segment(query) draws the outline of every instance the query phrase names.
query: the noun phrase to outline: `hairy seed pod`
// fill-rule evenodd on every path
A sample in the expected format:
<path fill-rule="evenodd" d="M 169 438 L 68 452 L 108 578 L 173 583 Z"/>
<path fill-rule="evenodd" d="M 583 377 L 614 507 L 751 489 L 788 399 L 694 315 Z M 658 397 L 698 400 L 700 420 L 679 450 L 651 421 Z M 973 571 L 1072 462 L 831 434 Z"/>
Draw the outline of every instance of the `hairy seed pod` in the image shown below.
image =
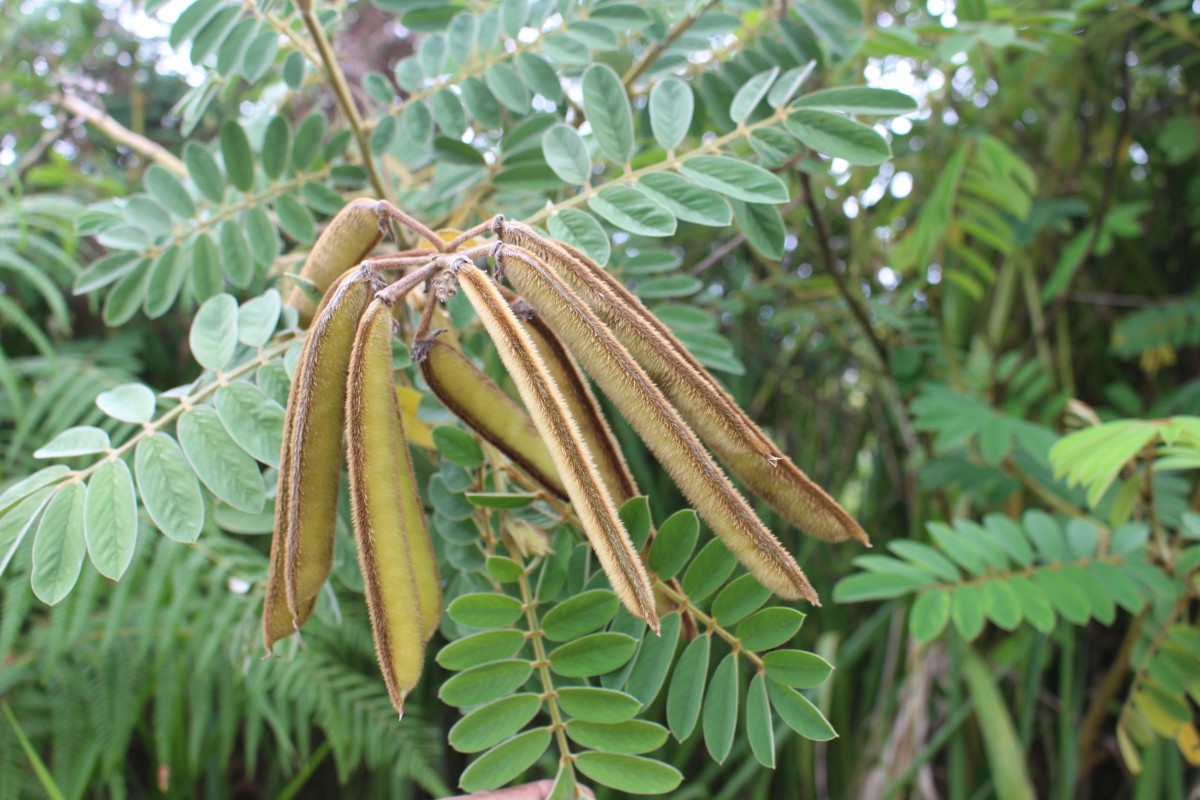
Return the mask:
<path fill-rule="evenodd" d="M 549 492 L 561 498 L 567 498 L 566 488 L 559 476 L 552 457 L 529 414 L 499 386 L 480 370 L 456 347 L 438 338 L 429 338 L 418 342 L 413 351 L 427 385 L 443 404 L 478 435 L 495 446 Z"/>
<path fill-rule="evenodd" d="M 856 540 L 869 545 L 868 537 L 859 524 L 835 501 L 790 460 L 748 416 L 662 322 L 655 317 L 621 283 L 579 251 L 566 244 L 545 240 L 519 224 L 502 223 L 499 238 L 520 245 L 551 266 L 593 309 L 656 382 L 681 415 L 724 464 L 754 492 L 792 524 L 816 538 L 832 542 Z"/>
<path fill-rule="evenodd" d="M 330 220 L 313 246 L 300 272 L 300 277 L 314 285 L 323 294 L 340 275 L 359 264 L 376 246 L 382 238 L 378 201 L 369 199 L 357 199 L 348 204 Z M 285 301 L 298 310 L 302 325 L 313 319 L 316 305 L 301 287 L 295 285 Z"/>
<path fill-rule="evenodd" d="M 761 522 L 652 380 L 589 307 L 555 272 L 528 251 L 509 245 L 500 254 L 504 274 L 524 298 L 551 324 L 597 383 L 655 455 L 696 510 L 737 557 L 764 585 L 785 599 L 805 599 L 817 604 L 817 595 L 796 562 Z"/>
<path fill-rule="evenodd" d="M 631 613 L 645 620 L 656 632 L 660 628 L 648 575 L 628 536 L 610 496 L 595 468 L 592 458 L 564 401 L 531 340 L 490 278 L 466 259 L 457 262 L 459 284 L 494 342 L 503 363 L 517 385 L 520 395 L 551 452 L 583 528 L 618 596 Z"/>
<path fill-rule="evenodd" d="M 420 678 L 424 659 L 424 646 L 428 638 L 429 610 L 422 607 L 422 599 L 429 600 L 417 577 L 419 540 L 428 538 L 420 499 L 411 470 L 394 390 L 392 363 L 392 316 L 390 307 L 377 299 L 370 304 L 361 319 L 352 350 L 346 398 L 347 440 L 351 502 L 358 553 L 378 661 L 393 705 L 402 713 L 404 699 Z"/>
<path fill-rule="evenodd" d="M 332 567 L 342 460 L 342 434 L 344 427 L 345 389 L 351 349 L 359 319 L 372 292 L 370 282 L 357 270 L 351 270 L 336 282 L 321 303 L 298 360 L 288 400 L 275 518 L 275 537 L 284 543 L 284 580 L 288 609 L 293 613 L 296 630 L 303 621 L 301 611 L 317 596 Z"/>
<path fill-rule="evenodd" d="M 533 342 L 549 373 L 560 391 L 586 445 L 592 456 L 598 472 L 615 504 L 619 506 L 640 493 L 618 444 L 585 377 L 559 338 L 525 301 L 503 287 L 499 288 Z"/>
<path fill-rule="evenodd" d="M 274 643 L 296 632 L 309 617 L 316 602 L 316 596 L 301 605 L 298 613 L 294 614 L 288 607 L 287 587 L 285 583 L 287 546 L 286 525 L 286 513 L 281 521 L 281 509 L 286 509 L 290 502 L 290 482 L 282 478 L 290 470 L 291 452 L 289 445 L 293 415 L 289 413 L 285 419 L 284 443 L 279 471 L 280 476 L 276 500 L 276 522 L 270 550 L 270 563 L 265 595 L 262 628 L 264 645 L 267 653 L 271 653 Z"/>

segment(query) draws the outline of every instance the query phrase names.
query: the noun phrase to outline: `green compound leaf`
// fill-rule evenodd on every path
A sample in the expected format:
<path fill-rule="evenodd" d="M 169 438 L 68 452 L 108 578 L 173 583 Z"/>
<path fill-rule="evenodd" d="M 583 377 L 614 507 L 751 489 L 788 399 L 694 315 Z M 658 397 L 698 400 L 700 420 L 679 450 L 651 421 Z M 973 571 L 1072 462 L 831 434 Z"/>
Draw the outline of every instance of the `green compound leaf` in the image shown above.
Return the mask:
<path fill-rule="evenodd" d="M 706 695 L 703 707 L 703 730 L 706 747 L 711 757 L 719 763 L 724 763 L 732 747 L 738 715 L 738 653 L 730 653 L 721 662 L 714 673 Z"/>
<path fill-rule="evenodd" d="M 910 113 L 918 110 L 917 102 L 910 96 L 898 91 L 871 87 L 860 86 L 832 88 L 814 92 L 799 98 L 791 106 L 795 109 L 812 109 L 826 111 L 833 111 L 850 114 L 893 116 Z"/>
<path fill-rule="evenodd" d="M 254 181 L 255 160 L 249 139 L 242 127 L 235 120 L 226 120 L 222 125 L 220 133 L 220 145 L 225 168 L 231 183 L 241 192 L 247 192 L 253 187 Z"/>
<path fill-rule="evenodd" d="M 195 473 L 213 494 L 235 508 L 250 513 L 260 512 L 265 507 L 265 489 L 262 476 L 257 465 L 236 443 L 225 430 L 215 410 L 201 406 L 185 413 L 177 422 L 177 433 L 181 447 Z"/>
<path fill-rule="evenodd" d="M 498 628 L 508 626 L 521 617 L 524 611 L 520 601 L 513 597 L 506 595 L 485 592 L 468 594 L 460 596 L 450 603 L 447 612 L 454 621 L 465 626 L 479 628 Z"/>
<path fill-rule="evenodd" d="M 610 67 L 602 64 L 593 64 L 584 73 L 582 80 L 583 108 L 602 152 L 615 163 L 622 165 L 631 160 L 634 150 L 633 121 L 627 95 L 619 77 Z"/>
<path fill-rule="evenodd" d="M 248 454 L 259 461 L 278 468 L 282 443 L 285 413 L 283 407 L 268 397 L 255 385 L 245 381 L 236 381 L 218 389 L 214 399 L 214 407 L 222 424 L 235 442 Z"/>
<path fill-rule="evenodd" d="M 684 509 L 673 514 L 662 523 L 651 546 L 648 561 L 649 568 L 662 580 L 668 580 L 676 575 L 689 560 L 695 548 L 699 533 L 699 523 L 697 514 L 692 509 Z"/>
<path fill-rule="evenodd" d="M 253 298 L 241 304 L 238 312 L 237 321 L 238 341 L 250 347 L 262 347 L 269 341 L 278 323 L 282 310 L 282 300 L 278 291 L 272 288 L 259 297 Z M 222 226 L 222 243 L 227 228 Z M 233 229 L 240 241 L 244 243 L 236 229 Z M 245 254 L 248 261 L 248 249 Z"/>
<path fill-rule="evenodd" d="M 772 705 L 786 724 L 796 732 L 805 738 L 816 741 L 826 741 L 837 737 L 837 735 L 822 713 L 806 698 L 794 689 L 768 680 L 768 694 Z"/>
<path fill-rule="evenodd" d="M 576 719 L 594 723 L 619 723 L 633 718 L 641 708 L 641 703 L 633 696 L 623 692 L 608 689 L 585 687 L 564 687 L 557 690 L 559 706 L 570 716 Z"/>
<path fill-rule="evenodd" d="M 118 386 L 97 396 L 96 401 L 97 407 L 109 416 L 122 421 L 138 424 L 149 422 L 153 417 L 156 401 L 154 392 L 142 384 L 132 383 Z"/>
<path fill-rule="evenodd" d="M 543 154 L 547 163 L 558 177 L 568 184 L 582 185 L 589 181 L 591 174 L 591 161 L 587 146 L 583 139 L 573 127 L 559 123 L 547 130 L 543 136 L 542 143 Z"/>
<path fill-rule="evenodd" d="M 728 202 L 717 193 L 699 186 L 676 174 L 667 172 L 653 172 L 642 176 L 637 185 L 646 194 L 666 208 L 680 220 L 715 227 L 726 227 L 731 223 L 733 213 Z"/>
<path fill-rule="evenodd" d="M 549 641 L 565 641 L 575 639 L 603 627 L 613 618 L 620 603 L 614 593 L 608 590 L 592 590 L 572 597 L 558 604 L 545 613 L 541 621 L 542 633 Z"/>
<path fill-rule="evenodd" d="M 10 505 L 0 504 L 3 509 L 3 516 L 0 516 L 0 574 L 1 576 L 26 536 L 40 516 L 54 494 L 54 490 L 47 485 L 33 490 L 22 499 L 13 501 Z"/>
<path fill-rule="evenodd" d="M 718 192 L 728 197 L 750 203 L 785 203 L 788 199 L 787 187 L 779 177 L 755 165 L 725 156 L 704 156 L 691 157 L 680 165 L 679 172 L 695 183 Z"/>
<path fill-rule="evenodd" d="M 752 679 L 747 693 L 745 726 L 752 752 L 760 763 L 769 768 L 775 768 L 775 742 L 772 715 L 768 698 L 766 679 L 760 672 Z"/>
<path fill-rule="evenodd" d="M 806 615 L 793 608 L 779 606 L 761 610 L 741 622 L 735 632 L 744 650 L 755 652 L 767 650 L 783 645 L 794 637 L 804 622 Z"/>
<path fill-rule="evenodd" d="M 568 677 L 589 677 L 603 674 L 618 669 L 629 661 L 637 647 L 637 640 L 628 635 L 616 633 L 596 633 L 576 640 L 557 648 L 549 654 L 551 668 L 555 673 Z"/>
<path fill-rule="evenodd" d="M 189 342 L 194 358 L 205 368 L 216 371 L 224 368 L 233 357 L 237 344 L 237 326 L 238 304 L 232 296 L 227 294 L 219 294 L 207 300 L 197 312 L 189 336 Z"/>
<path fill-rule="evenodd" d="M 625 683 L 625 687 L 628 692 L 638 698 L 644 707 L 649 707 L 657 697 L 665 681 L 675 654 L 681 626 L 681 617 L 679 613 L 672 613 L 662 617 L 660 635 L 645 637 L 641 645 L 629 676 Z"/>
<path fill-rule="evenodd" d="M 512 659 L 525 643 L 526 639 L 524 632 L 517 630 L 497 630 L 473 634 L 449 643 L 439 651 L 436 657 L 437 663 L 447 670 L 460 671 L 492 662 Z"/>
<path fill-rule="evenodd" d="M 186 543 L 195 542 L 203 528 L 204 508 L 199 482 L 176 441 L 168 434 L 159 432 L 147 436 L 138 443 L 135 453 L 134 464 L 138 488 L 142 501 L 155 525 L 171 540 Z"/>
<path fill-rule="evenodd" d="M 84 532 L 84 516 L 86 489 L 83 483 L 71 482 L 56 491 L 42 514 L 33 545 L 31 583 L 35 595 L 46 604 L 55 605 L 68 595 L 78 579 L 86 551 Z"/>
<path fill-rule="evenodd" d="M 135 547 L 138 527 L 137 508 L 137 497 L 132 476 L 123 460 L 105 460 L 93 474 L 89 481 L 84 511 L 84 530 L 87 549 L 92 562 L 100 573 L 111 580 L 119 580 L 129 566 Z"/>
<path fill-rule="evenodd" d="M 110 438 L 104 430 L 90 426 L 76 426 L 68 429 L 57 435 L 48 443 L 34 452 L 34 457 L 39 459 L 52 458 L 64 458 L 106 452 L 110 447 Z"/>
<path fill-rule="evenodd" d="M 778 650 L 767 653 L 763 658 L 764 670 L 768 678 L 777 683 L 799 689 L 811 688 L 819 685 L 827 679 L 834 668 L 817 654 L 796 650 Z"/>
<path fill-rule="evenodd" d="M 714 602 L 711 610 L 718 623 L 724 627 L 732 626 L 761 607 L 771 595 L 770 590 L 760 584 L 754 576 L 748 574 L 735 579 L 719 593 Z"/>
<path fill-rule="evenodd" d="M 576 756 L 575 765 L 585 776 L 602 785 L 630 794 L 663 795 L 677 789 L 684 777 L 677 769 L 665 763 L 639 756 L 594 752 L 585 752 Z"/>
<path fill-rule="evenodd" d="M 950 594 L 946 591 L 935 589 L 918 595 L 911 610 L 908 624 L 910 635 L 919 642 L 928 642 L 938 637 L 949 623 L 951 603 Z"/>
<path fill-rule="evenodd" d="M 685 594 L 694 602 L 699 602 L 708 596 L 722 585 L 733 571 L 736 565 L 736 559 L 719 539 L 714 539 L 701 549 L 684 574 L 682 585 Z"/>
<path fill-rule="evenodd" d="M 534 718 L 542 706 L 542 700 L 538 695 L 526 693 L 503 698 L 477 708 L 457 722 L 449 731 L 448 742 L 456 750 L 463 753 L 474 753 L 488 749 L 502 742 L 520 730 Z"/>
<path fill-rule="evenodd" d="M 522 508 L 530 505 L 537 499 L 537 495 L 530 493 L 467 492 L 463 495 L 473 506 L 497 509 L 513 509 Z"/>
<path fill-rule="evenodd" d="M 462 789 L 468 792 L 476 792 L 495 789 L 513 780 L 534 764 L 550 744 L 551 734 L 548 728 L 538 728 L 521 734 L 495 747 L 472 762 L 462 774 L 459 784 Z"/>
<path fill-rule="evenodd" d="M 666 208 L 644 192 L 633 186 L 609 184 L 589 200 L 589 208 L 597 215 L 616 226 L 633 234 L 656 237 L 669 236 L 675 232 L 677 225 L 675 216 Z"/>
<path fill-rule="evenodd" d="M 680 78 L 668 77 L 658 82 L 650 93 L 649 108 L 651 129 L 656 140 L 665 150 L 673 150 L 679 146 L 686 136 L 693 118 L 695 101 L 691 87 Z"/>
<path fill-rule="evenodd" d="M 219 204 L 223 201 L 226 185 L 224 176 L 216 160 L 207 149 L 195 142 L 188 142 L 183 148 L 183 158 L 188 170 L 189 176 L 203 195 L 211 202 Z"/>
<path fill-rule="evenodd" d="M 792 114 L 786 121 L 787 130 L 808 147 L 828 156 L 843 159 L 853 165 L 878 165 L 892 157 L 888 141 L 874 129 L 840 115 L 823 111 L 803 110 Z"/>
<path fill-rule="evenodd" d="M 470 668 L 461 672 L 443 683 L 439 691 L 439 698 L 446 704 L 459 707 L 480 705 L 513 693 L 525 683 L 532 673 L 532 663 L 522 660 L 503 660 Z"/>
<path fill-rule="evenodd" d="M 623 722 L 605 724 L 588 722 L 580 720 L 573 720 L 567 724 L 567 735 L 578 744 L 587 748 L 608 752 L 635 755 L 657 750 L 667 740 L 668 730 L 655 723 L 642 720 L 630 720 Z"/>
<path fill-rule="evenodd" d="M 982 632 L 985 622 L 982 595 L 977 586 L 970 584 L 962 584 L 954 589 L 951 594 L 951 618 L 960 634 L 968 641 L 974 640 Z"/>
<path fill-rule="evenodd" d="M 730 117 L 736 124 L 744 121 L 767 96 L 769 91 L 781 71 L 778 65 L 768 70 L 755 75 L 745 82 L 735 95 L 730 107 Z"/>
<path fill-rule="evenodd" d="M 581 250 L 600 266 L 606 265 L 611 255 L 611 243 L 607 234 L 601 224 L 591 215 L 577 209 L 565 209 L 550 217 L 547 224 L 551 236 L 567 243 Z"/>

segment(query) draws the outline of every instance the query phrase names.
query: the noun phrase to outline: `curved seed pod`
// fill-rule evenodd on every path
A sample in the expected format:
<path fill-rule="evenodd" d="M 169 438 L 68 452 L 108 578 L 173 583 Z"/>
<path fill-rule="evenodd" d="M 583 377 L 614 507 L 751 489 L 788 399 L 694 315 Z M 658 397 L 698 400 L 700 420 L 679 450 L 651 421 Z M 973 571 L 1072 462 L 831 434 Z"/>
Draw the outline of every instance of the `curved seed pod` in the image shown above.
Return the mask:
<path fill-rule="evenodd" d="M 288 609 L 292 612 L 296 630 L 308 615 L 301 613 L 318 594 L 332 567 L 341 471 L 346 382 L 351 349 L 359 319 L 372 291 L 370 283 L 359 270 L 351 270 L 338 280 L 321 303 L 298 360 L 288 400 L 275 515 L 275 537 L 284 544 L 283 575 Z"/>
<path fill-rule="evenodd" d="M 567 491 L 558 473 L 551 455 L 528 413 L 454 346 L 438 338 L 430 338 L 418 342 L 414 352 L 423 376 L 431 390 L 447 408 L 481 437 L 495 446 L 547 490 L 561 498 L 567 498 Z"/>
<path fill-rule="evenodd" d="M 279 472 L 280 476 L 276 500 L 276 523 L 270 550 L 270 563 L 264 603 L 262 628 L 264 645 L 268 655 L 272 651 L 274 643 L 296 632 L 311 614 L 316 602 L 316 596 L 302 604 L 298 614 L 293 614 L 288 606 L 287 589 L 285 582 L 287 545 L 286 536 L 286 514 L 281 518 L 281 509 L 286 509 L 290 502 L 290 482 L 282 478 L 290 470 L 291 450 L 288 444 L 292 436 L 291 427 L 294 415 L 288 414 L 285 420 L 284 442 Z"/>
<path fill-rule="evenodd" d="M 529 305 L 507 289 L 498 287 L 531 338 L 549 373 L 560 391 L 599 473 L 614 502 L 618 507 L 640 493 L 617 442 L 587 381 L 572 357 L 557 336 Z"/>
<path fill-rule="evenodd" d="M 470 262 L 464 259 L 457 262 L 459 284 L 487 330 L 551 453 L 584 529 L 615 591 L 631 613 L 643 619 L 657 632 L 659 628 L 654 599 L 647 573 L 633 546 L 560 393 L 528 336 L 491 279 Z"/>
<path fill-rule="evenodd" d="M 414 542 L 428 535 L 423 528 L 412 529 L 421 504 L 410 469 L 398 453 L 407 452 L 394 391 L 392 364 L 392 317 L 390 307 L 376 299 L 362 316 L 351 353 L 346 399 L 347 439 L 351 502 L 358 553 L 378 661 L 393 705 L 401 714 L 404 699 L 418 681 L 423 667 L 427 612 L 422 606 L 422 589 L 418 585 Z"/>
<path fill-rule="evenodd" d="M 312 248 L 300 272 L 300 277 L 310 282 L 323 294 L 340 275 L 359 264 L 382 239 L 379 211 L 379 200 L 357 199 L 348 204 L 329 221 Z M 306 324 L 313 318 L 316 306 L 302 288 L 295 286 L 288 295 L 286 302 L 298 309 L 302 325 Z"/>
<path fill-rule="evenodd" d="M 500 254 L 504 273 L 525 299 L 553 326 L 597 383 L 655 455 L 693 506 L 736 556 L 763 584 L 784 599 L 805 599 L 818 604 L 817 595 L 796 562 L 756 516 L 651 379 L 588 306 L 553 271 L 532 254 L 516 246 L 506 246 Z"/>
<path fill-rule="evenodd" d="M 686 421 L 734 474 L 789 522 L 816 538 L 834 543 L 854 539 L 869 545 L 867 534 L 845 510 L 803 472 L 758 427 L 661 321 L 652 315 L 632 292 L 583 254 L 568 245 L 543 239 L 524 226 L 505 222 L 499 226 L 499 237 L 529 250 L 554 269 L 597 313 L 662 389 Z"/>

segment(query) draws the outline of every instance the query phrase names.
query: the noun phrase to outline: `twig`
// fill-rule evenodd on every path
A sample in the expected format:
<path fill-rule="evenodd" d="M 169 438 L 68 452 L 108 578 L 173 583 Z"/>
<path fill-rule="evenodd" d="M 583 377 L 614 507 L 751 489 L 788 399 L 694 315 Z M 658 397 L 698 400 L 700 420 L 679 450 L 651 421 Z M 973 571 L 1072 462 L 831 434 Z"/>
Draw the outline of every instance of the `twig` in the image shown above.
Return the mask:
<path fill-rule="evenodd" d="M 1108 714 L 1108 706 L 1122 686 L 1130 670 L 1133 648 L 1140 634 L 1142 623 L 1147 613 L 1143 610 L 1134 620 L 1127 630 L 1118 653 L 1103 678 L 1080 725 L 1078 755 L 1080 764 L 1085 764 L 1091 753 L 1101 725 Z"/>
<path fill-rule="evenodd" d="M 739 233 L 714 251 L 700 262 L 691 270 L 691 274 L 696 275 L 702 274 L 706 272 L 745 242 L 746 238 L 744 234 Z"/>
<path fill-rule="evenodd" d="M 352 97 L 351 92 L 331 44 L 314 12 L 311 1 L 297 3 L 304 23 L 315 43 L 331 87 L 356 139 L 364 167 L 378 196 L 394 203 L 395 197 L 381 176 L 370 148 L 369 135 Z"/>
<path fill-rule="evenodd" d="M 186 167 L 182 161 L 159 144 L 125 127 L 105 112 L 91 105 L 76 95 L 64 92 L 56 96 L 53 101 L 70 114 L 83 119 L 114 140 L 144 157 L 154 161 L 166 168 L 179 178 L 186 179 L 188 175 Z"/>
<path fill-rule="evenodd" d="M 631 88 L 632 84 L 684 33 L 705 13 L 716 5 L 717 0 L 707 0 L 704 5 L 688 14 L 676 22 L 665 38 L 645 50 L 622 78 L 622 83 L 627 91 Z"/>

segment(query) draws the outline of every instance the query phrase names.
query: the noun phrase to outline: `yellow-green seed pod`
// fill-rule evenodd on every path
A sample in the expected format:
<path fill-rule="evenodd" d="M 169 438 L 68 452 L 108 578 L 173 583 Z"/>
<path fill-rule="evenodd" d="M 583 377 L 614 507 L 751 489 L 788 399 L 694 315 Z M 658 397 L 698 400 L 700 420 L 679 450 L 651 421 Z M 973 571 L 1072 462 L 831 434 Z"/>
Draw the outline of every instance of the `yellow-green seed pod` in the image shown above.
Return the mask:
<path fill-rule="evenodd" d="M 415 354 L 423 376 L 430 389 L 447 408 L 481 437 L 495 446 L 543 487 L 560 498 L 567 498 L 567 493 L 553 460 L 532 419 L 525 409 L 474 365 L 460 350 L 442 339 L 434 338 L 418 343 Z"/>
<path fill-rule="evenodd" d="M 351 502 L 359 559 L 378 661 L 393 705 L 402 714 L 404 697 L 415 687 L 422 671 L 431 610 L 422 607 L 422 599 L 429 603 L 427 577 L 436 581 L 436 567 L 419 581 L 417 568 L 428 573 L 419 539 L 428 540 L 421 503 L 409 464 L 394 387 L 392 365 L 392 308 L 378 300 L 372 302 L 362 316 L 352 351 L 346 400 L 347 438 Z"/>
<path fill-rule="evenodd" d="M 652 378 L 700 438 L 732 472 L 790 523 L 812 536 L 830 542 L 856 540 L 868 545 L 870 539 L 856 521 L 787 457 L 749 417 L 663 323 L 651 314 L 636 296 L 581 252 L 563 243 L 542 239 L 524 226 L 508 223 L 501 226 L 500 237 L 530 251 L 550 267 L 587 302 Z"/>
<path fill-rule="evenodd" d="M 313 246 L 299 274 L 301 278 L 323 293 L 345 272 L 361 263 L 379 243 L 382 237 L 378 207 L 380 201 L 369 199 L 357 199 L 348 204 L 329 221 Z M 297 309 L 302 324 L 307 324 L 314 316 L 316 304 L 300 286 L 294 286 L 288 295 L 286 302 Z"/>
<path fill-rule="evenodd" d="M 509 290 L 499 287 L 533 342 L 549 373 L 560 391 L 586 445 L 593 457 L 596 468 L 617 507 L 640 493 L 619 446 L 586 379 L 566 348 L 549 326 L 533 312 L 532 308 Z"/>
<path fill-rule="evenodd" d="M 355 268 L 340 278 L 326 295 L 310 329 L 296 367 L 289 396 L 276 505 L 276 536 L 285 543 L 284 576 L 288 607 L 294 615 L 297 629 L 302 621 L 300 611 L 317 596 L 332 567 L 343 451 L 342 446 L 346 385 L 351 349 L 361 314 L 372 293 L 370 281 Z"/>
<path fill-rule="evenodd" d="M 532 254 L 516 246 L 506 246 L 501 255 L 504 273 L 521 295 L 549 323 L 654 454 L 695 509 L 738 558 L 766 586 L 785 599 L 805 599 L 817 604 L 817 595 L 795 561 L 749 507 L 660 390 L 590 307 L 549 267 Z"/>
<path fill-rule="evenodd" d="M 457 263 L 459 284 L 494 342 L 503 363 L 516 384 L 522 399 L 550 450 L 582 526 L 615 591 L 630 612 L 643 619 L 657 632 L 659 625 L 653 594 L 647 573 L 631 542 L 566 404 L 532 342 L 491 279 L 466 259 Z"/>

